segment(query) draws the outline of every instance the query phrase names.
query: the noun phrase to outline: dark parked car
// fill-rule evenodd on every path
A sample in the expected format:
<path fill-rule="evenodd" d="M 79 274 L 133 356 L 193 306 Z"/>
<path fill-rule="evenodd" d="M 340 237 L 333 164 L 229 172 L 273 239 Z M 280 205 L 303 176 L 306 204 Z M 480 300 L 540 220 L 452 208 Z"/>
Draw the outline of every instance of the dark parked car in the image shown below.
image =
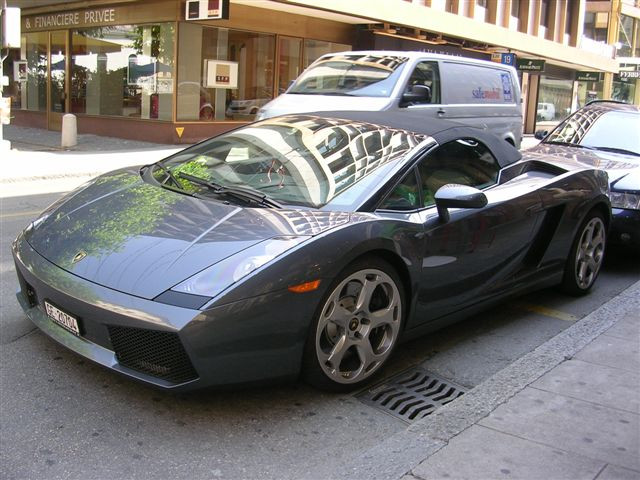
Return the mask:
<path fill-rule="evenodd" d="M 549 134 L 543 131 L 536 133 L 537 137 L 543 139 L 541 143 L 527 151 L 527 155 L 538 155 L 543 159 L 552 156 L 561 156 L 584 166 L 599 168 L 608 172 L 613 218 L 609 240 L 614 243 L 628 245 L 640 250 L 640 107 L 613 101 L 594 101 L 577 111 L 562 122 Z"/>
<path fill-rule="evenodd" d="M 383 366 L 398 343 L 464 317 L 510 295 L 558 284 L 572 294 L 586 293 L 594 283 L 602 263 L 610 215 L 606 173 L 561 159 L 520 161 L 520 153 L 499 138 L 472 127 L 389 112 L 330 112 L 319 115 L 290 115 L 257 122 L 202 142 L 152 165 L 119 170 L 97 178 L 52 205 L 19 235 L 12 246 L 21 288 L 17 296 L 29 318 L 48 335 L 79 354 L 116 371 L 149 384 L 173 390 L 297 377 L 301 371 L 311 384 L 328 389 L 354 389 L 369 380 Z"/>

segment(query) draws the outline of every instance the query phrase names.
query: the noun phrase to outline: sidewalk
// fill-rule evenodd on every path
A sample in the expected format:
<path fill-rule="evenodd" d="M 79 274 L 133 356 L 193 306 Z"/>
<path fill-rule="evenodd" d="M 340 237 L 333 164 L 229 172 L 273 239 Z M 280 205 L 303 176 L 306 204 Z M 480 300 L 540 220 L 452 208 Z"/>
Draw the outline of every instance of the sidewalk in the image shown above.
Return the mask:
<path fill-rule="evenodd" d="M 60 148 L 60 133 L 47 130 L 9 125 L 4 127 L 3 136 L 12 143 L 11 151 L 0 152 L 0 161 L 2 165 L 0 172 L 0 198 L 32 194 L 68 191 L 96 176 L 109 171 L 129 166 L 153 163 L 186 147 L 182 145 L 166 145 L 86 134 L 78 134 L 78 145 L 66 151 Z"/>
<path fill-rule="evenodd" d="M 332 478 L 424 480 L 433 479 L 640 479 L 640 280 L 631 287 L 572 326 L 453 402 L 342 466 Z"/>

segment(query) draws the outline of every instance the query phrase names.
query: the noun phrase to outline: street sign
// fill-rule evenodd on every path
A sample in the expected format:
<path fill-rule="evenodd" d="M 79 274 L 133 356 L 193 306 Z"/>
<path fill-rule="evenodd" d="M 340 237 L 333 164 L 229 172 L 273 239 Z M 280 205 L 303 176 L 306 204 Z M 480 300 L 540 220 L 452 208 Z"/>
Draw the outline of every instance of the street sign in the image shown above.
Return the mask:
<path fill-rule="evenodd" d="M 495 53 L 492 53 L 491 57 L 491 61 L 511 66 L 515 66 L 516 60 L 516 54 L 512 53 L 506 53 L 499 52 Z"/>
<path fill-rule="evenodd" d="M 540 72 L 544 71 L 545 64 L 544 60 L 533 59 L 529 59 L 517 58 L 516 63 L 518 70 L 532 72 Z"/>
<path fill-rule="evenodd" d="M 601 73 L 599 72 L 594 72 L 582 71 L 580 72 L 576 72 L 576 76 L 575 79 L 576 81 L 589 82 L 600 82 L 601 80 Z"/>

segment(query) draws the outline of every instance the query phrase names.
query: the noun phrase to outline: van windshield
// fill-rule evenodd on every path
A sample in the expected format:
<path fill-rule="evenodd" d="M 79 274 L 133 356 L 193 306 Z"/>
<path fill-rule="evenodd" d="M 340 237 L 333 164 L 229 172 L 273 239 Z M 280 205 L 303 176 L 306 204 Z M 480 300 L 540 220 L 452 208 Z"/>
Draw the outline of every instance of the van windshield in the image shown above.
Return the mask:
<path fill-rule="evenodd" d="M 408 60 L 407 57 L 383 55 L 358 55 L 338 54 L 321 58 L 304 71 L 286 93 L 293 94 L 346 95 L 369 97 L 389 97 L 397 80 Z"/>

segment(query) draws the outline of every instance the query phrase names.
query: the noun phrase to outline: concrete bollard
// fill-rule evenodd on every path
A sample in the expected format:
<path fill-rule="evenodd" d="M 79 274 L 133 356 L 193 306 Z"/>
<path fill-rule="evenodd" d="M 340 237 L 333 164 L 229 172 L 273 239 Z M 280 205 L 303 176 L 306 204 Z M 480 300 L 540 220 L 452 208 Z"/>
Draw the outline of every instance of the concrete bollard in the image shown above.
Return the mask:
<path fill-rule="evenodd" d="M 64 114 L 62 120 L 61 143 L 61 148 L 69 148 L 77 145 L 77 119 L 75 115 L 71 114 Z"/>

